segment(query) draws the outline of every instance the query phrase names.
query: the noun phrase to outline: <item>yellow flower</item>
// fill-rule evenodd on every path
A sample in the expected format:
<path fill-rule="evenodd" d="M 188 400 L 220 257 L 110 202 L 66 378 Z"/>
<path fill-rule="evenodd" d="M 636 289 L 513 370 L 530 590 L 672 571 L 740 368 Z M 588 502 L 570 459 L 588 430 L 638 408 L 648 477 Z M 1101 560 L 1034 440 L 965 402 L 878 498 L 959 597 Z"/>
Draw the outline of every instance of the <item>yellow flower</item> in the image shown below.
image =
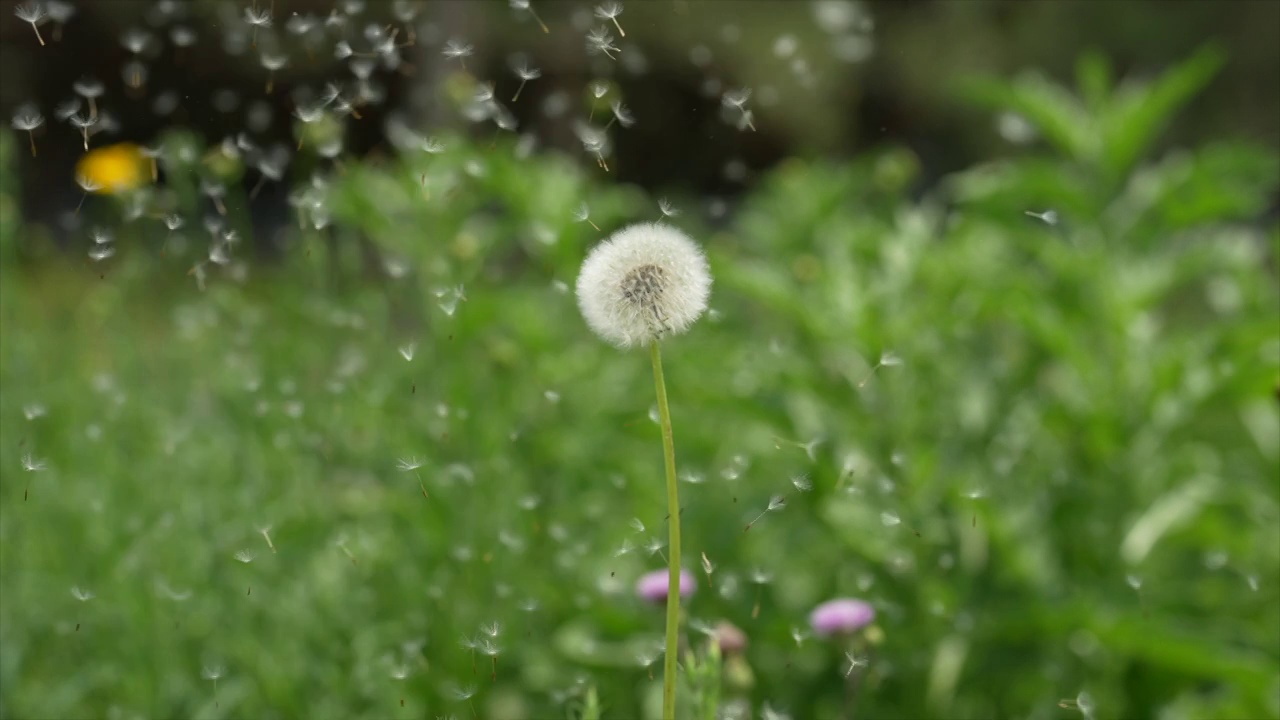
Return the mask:
<path fill-rule="evenodd" d="M 131 143 L 120 143 L 95 149 L 85 154 L 77 164 L 76 175 L 90 181 L 100 194 L 116 194 L 133 189 L 150 180 L 150 174 L 147 168 L 147 163 L 139 147 Z"/>

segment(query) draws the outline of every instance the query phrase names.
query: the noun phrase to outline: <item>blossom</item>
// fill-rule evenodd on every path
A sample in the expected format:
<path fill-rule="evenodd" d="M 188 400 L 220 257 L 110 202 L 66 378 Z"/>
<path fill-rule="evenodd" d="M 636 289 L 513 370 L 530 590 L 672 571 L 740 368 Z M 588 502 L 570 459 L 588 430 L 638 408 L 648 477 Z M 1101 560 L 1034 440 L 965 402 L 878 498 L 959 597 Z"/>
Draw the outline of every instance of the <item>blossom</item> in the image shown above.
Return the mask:
<path fill-rule="evenodd" d="M 869 604 L 861 600 L 845 598 L 831 600 L 819 605 L 811 612 L 809 620 L 814 633 L 820 637 L 853 632 L 871 623 L 875 615 L 874 608 Z"/>
<path fill-rule="evenodd" d="M 662 569 L 653 571 L 642 576 L 638 581 L 636 587 L 637 594 L 643 599 L 655 603 L 660 604 L 666 601 L 669 587 L 669 569 Z M 695 590 L 696 582 L 693 574 L 683 568 L 680 573 L 679 591 L 682 598 L 690 596 Z"/>
<path fill-rule="evenodd" d="M 137 146 L 129 143 L 121 143 L 93 150 L 82 157 L 77 165 L 77 179 L 82 178 L 92 184 L 92 190 L 87 186 L 83 186 L 87 192 L 97 192 L 116 194 L 133 189 L 147 182 L 150 176 L 144 159 Z"/>
<path fill-rule="evenodd" d="M 608 342 L 620 347 L 644 345 L 670 334 L 679 334 L 688 329 L 706 310 L 712 281 L 706 258 L 695 242 L 677 228 L 660 223 L 640 223 L 622 229 L 592 249 L 583 264 L 577 283 L 578 305 L 589 327 Z"/>

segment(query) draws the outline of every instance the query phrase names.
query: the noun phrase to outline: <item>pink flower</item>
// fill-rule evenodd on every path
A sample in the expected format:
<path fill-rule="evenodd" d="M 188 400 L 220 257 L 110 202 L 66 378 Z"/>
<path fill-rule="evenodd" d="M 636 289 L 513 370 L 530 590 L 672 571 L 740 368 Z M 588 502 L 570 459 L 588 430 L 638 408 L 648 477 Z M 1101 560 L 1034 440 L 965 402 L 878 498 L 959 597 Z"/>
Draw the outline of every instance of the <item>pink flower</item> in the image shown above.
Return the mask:
<path fill-rule="evenodd" d="M 653 571 L 642 576 L 637 583 L 636 592 L 641 598 L 654 603 L 662 603 L 666 601 L 669 585 L 669 570 L 664 569 Z M 680 575 L 679 592 L 683 599 L 693 594 L 697 582 L 691 572 L 682 569 Z"/>
<path fill-rule="evenodd" d="M 874 608 L 869 604 L 858 599 L 842 598 L 828 601 L 817 606 L 810 614 L 810 625 L 818 637 L 826 637 L 834 634 L 851 633 L 871 623 L 875 616 Z"/>

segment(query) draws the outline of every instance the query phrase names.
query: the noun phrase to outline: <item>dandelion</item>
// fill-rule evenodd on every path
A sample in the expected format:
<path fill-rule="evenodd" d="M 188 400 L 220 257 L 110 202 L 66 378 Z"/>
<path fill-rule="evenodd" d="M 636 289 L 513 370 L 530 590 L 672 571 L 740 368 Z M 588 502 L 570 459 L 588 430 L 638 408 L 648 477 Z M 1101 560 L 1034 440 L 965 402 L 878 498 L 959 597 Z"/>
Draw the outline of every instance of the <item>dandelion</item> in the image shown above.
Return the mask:
<path fill-rule="evenodd" d="M 526 61 L 522 61 L 518 66 L 512 67 L 515 74 L 520 78 L 521 82 L 517 90 L 512 99 L 512 102 L 517 101 L 525 85 L 528 81 L 536 79 L 541 76 L 541 70 L 535 67 L 529 66 Z"/>
<path fill-rule="evenodd" d="M 78 98 L 71 98 L 58 104 L 54 110 L 54 116 L 59 120 L 64 121 L 68 121 L 70 117 L 78 113 L 81 103 Z"/>
<path fill-rule="evenodd" d="M 678 651 L 679 597 L 684 591 L 686 572 L 680 568 L 680 511 L 671 420 L 658 340 L 666 336 L 681 334 L 705 312 L 712 281 L 706 259 L 694 241 L 674 227 L 656 223 L 632 225 L 619 231 L 592 249 L 585 260 L 576 285 L 579 307 L 590 328 L 608 342 L 620 347 L 649 346 L 661 422 L 668 506 L 669 551 L 667 577 L 666 655 L 664 665 L 663 717 L 670 720 L 675 716 L 676 665 Z M 693 577 L 688 580 L 692 592 Z"/>
<path fill-rule="evenodd" d="M 707 577 L 709 586 L 712 584 L 712 577 L 715 567 L 713 563 L 709 559 L 704 550 L 701 554 L 702 567 Z"/>
<path fill-rule="evenodd" d="M 88 116 L 81 116 L 78 112 L 70 115 L 67 119 L 67 121 L 82 132 L 84 150 L 87 152 L 89 148 L 89 140 L 90 128 L 94 126 L 98 121 L 97 117 L 92 115 Z"/>
<path fill-rule="evenodd" d="M 784 507 L 786 501 L 785 496 L 779 495 L 774 495 L 771 498 L 765 510 L 763 511 L 744 528 L 744 532 L 750 531 L 751 527 L 768 513 L 778 511 Z"/>
<path fill-rule="evenodd" d="M 618 23 L 617 18 L 623 11 L 622 4 L 614 0 L 609 0 L 594 8 L 594 15 L 599 19 L 611 21 L 619 32 L 621 37 L 625 37 L 625 32 Z"/>
<path fill-rule="evenodd" d="M 616 100 L 611 103 L 611 109 L 614 116 L 606 126 L 606 129 L 612 125 L 615 121 L 625 128 L 631 127 L 634 123 L 634 118 L 629 110 L 620 100 Z"/>
<path fill-rule="evenodd" d="M 816 635 L 820 637 L 853 633 L 871 623 L 875 616 L 874 608 L 869 604 L 861 600 L 846 598 L 841 598 L 828 601 L 815 607 L 809 616 L 810 625 Z"/>
<path fill-rule="evenodd" d="M 478 717 L 475 710 L 474 705 L 471 701 L 477 690 L 476 685 L 466 685 L 450 684 L 446 689 L 448 694 L 454 698 L 457 702 L 467 702 L 472 711 L 473 717 Z"/>
<path fill-rule="evenodd" d="M 79 586 L 73 586 L 71 589 L 72 596 L 77 600 L 81 602 L 87 602 L 95 597 L 94 593 L 80 588 Z"/>
<path fill-rule="evenodd" d="M 1043 212 L 1025 211 L 1025 215 L 1038 219 L 1048 225 L 1052 226 L 1057 224 L 1059 220 L 1059 217 L 1057 212 L 1053 210 L 1048 210 Z"/>
<path fill-rule="evenodd" d="M 61 40 L 62 32 L 64 26 L 74 14 L 76 9 L 74 5 L 63 0 L 47 0 L 45 7 L 48 18 L 56 24 L 54 30 L 53 41 L 58 42 Z"/>
<path fill-rule="evenodd" d="M 260 27 L 270 27 L 272 23 L 271 11 L 269 7 L 265 7 L 259 10 L 252 7 L 244 8 L 244 21 L 252 27 L 251 46 L 256 49 L 256 38 L 257 32 Z"/>
<path fill-rule="evenodd" d="M 481 653 L 491 658 L 492 666 L 491 677 L 491 681 L 496 681 L 497 657 L 501 653 L 501 649 L 499 645 L 491 639 L 487 638 L 482 638 L 478 644 L 478 648 Z"/>
<path fill-rule="evenodd" d="M 234 559 L 244 564 L 249 564 L 256 558 L 255 554 L 249 550 L 246 549 L 235 552 Z"/>
<path fill-rule="evenodd" d="M 273 53 L 263 52 L 260 56 L 260 61 L 262 65 L 268 72 L 268 76 L 265 88 L 265 93 L 270 95 L 273 91 L 274 85 L 274 75 L 276 71 L 285 67 L 288 62 L 288 57 L 281 53 Z"/>
<path fill-rule="evenodd" d="M 91 260 L 98 262 L 112 257 L 115 253 L 114 247 L 107 245 L 95 246 L 88 251 L 88 255 Z"/>
<path fill-rule="evenodd" d="M 185 26 L 178 25 L 171 28 L 169 33 L 172 44 L 178 48 L 185 48 L 194 45 L 197 39 L 195 31 Z"/>
<path fill-rule="evenodd" d="M 658 223 L 641 223 L 624 228 L 593 249 L 584 263 L 577 284 L 579 306 L 591 329 L 608 341 L 620 347 L 650 344 L 666 335 L 682 333 L 705 312 L 711 284 L 707 262 L 701 251 L 689 237 L 673 227 Z"/>
<path fill-rule="evenodd" d="M 264 538 L 264 539 L 272 553 L 276 553 L 276 550 L 272 542 L 269 534 L 272 528 L 271 525 L 266 525 L 257 528 L 257 530 Z"/>
<path fill-rule="evenodd" d="M 100 97 L 106 89 L 102 82 L 93 78 L 83 78 L 73 83 L 73 91 L 78 95 L 88 100 L 89 105 L 90 117 L 96 118 L 98 113 L 96 102 L 96 98 Z"/>
<path fill-rule="evenodd" d="M 207 665 L 202 668 L 202 677 L 212 682 L 215 696 L 217 692 L 217 681 L 225 675 L 225 666 L 216 665 Z M 217 706 L 217 700 L 214 705 Z"/>
<path fill-rule="evenodd" d="M 131 28 L 121 35 L 121 44 L 131 53 L 136 56 L 147 50 L 151 43 L 152 36 L 143 30 L 135 28 Z"/>
<path fill-rule="evenodd" d="M 855 656 L 853 652 L 846 651 L 844 652 L 848 667 L 843 675 L 848 679 L 857 668 L 864 667 L 869 664 L 869 659 L 865 657 L 861 657 Z"/>
<path fill-rule="evenodd" d="M 574 128 L 585 150 L 596 157 L 598 165 L 608 173 L 609 169 L 605 158 L 610 149 L 608 134 L 585 123 L 577 123 Z"/>
<path fill-rule="evenodd" d="M 446 58 L 453 59 L 458 59 L 463 70 L 466 70 L 465 62 L 465 58 L 472 55 L 474 51 L 473 45 L 465 43 L 455 39 L 450 39 L 445 44 L 442 53 Z"/>
<path fill-rule="evenodd" d="M 667 198 L 663 197 L 658 200 L 658 206 L 661 213 L 664 217 L 675 217 L 679 215 L 681 211 L 672 204 Z"/>
<path fill-rule="evenodd" d="M 722 97 L 722 104 L 725 108 L 735 110 L 740 112 L 739 127 L 749 127 L 752 131 L 756 131 L 752 120 L 753 116 L 752 112 L 744 107 L 750 98 L 753 91 L 749 88 L 741 88 L 726 92 Z"/>
<path fill-rule="evenodd" d="M 47 12 L 45 4 L 36 0 L 18 5 L 13 12 L 19 19 L 30 24 L 34 31 L 41 46 L 45 46 L 45 42 L 40 34 L 37 26 L 46 18 Z"/>
<path fill-rule="evenodd" d="M 807 492 L 811 490 L 813 486 L 812 482 L 807 475 L 803 474 L 791 478 L 791 482 L 796 489 L 801 492 Z"/>
<path fill-rule="evenodd" d="M 81 202 L 77 206 L 74 214 L 78 214 L 85 200 L 90 193 L 95 193 L 102 189 L 102 186 L 87 176 L 82 174 L 78 174 L 75 179 L 76 182 L 83 191 Z"/>
<path fill-rule="evenodd" d="M 613 44 L 613 37 L 603 26 L 589 31 L 586 40 L 586 45 L 588 53 L 592 55 L 603 54 L 611 59 L 617 59 L 613 53 L 619 52 L 618 47 Z"/>
<path fill-rule="evenodd" d="M 43 125 L 45 117 L 32 105 L 23 105 L 15 114 L 10 123 L 15 130 L 28 133 L 32 157 L 37 157 L 37 151 L 33 131 Z"/>
<path fill-rule="evenodd" d="M 593 222 L 589 219 L 590 211 L 588 206 L 585 202 L 580 204 L 579 208 L 575 210 L 573 214 L 576 222 L 586 222 L 592 226 L 595 230 L 600 231 L 600 228 Z"/>
<path fill-rule="evenodd" d="M 509 4 L 512 9 L 519 11 L 528 11 L 541 28 L 544 34 L 549 34 L 549 29 L 533 9 L 529 0 L 509 0 Z"/>
<path fill-rule="evenodd" d="M 90 238 L 95 245 L 104 245 L 109 243 L 114 239 L 109 231 L 99 228 L 93 228 L 90 233 Z"/>
<path fill-rule="evenodd" d="M 897 367 L 903 364 L 902 359 L 892 351 L 884 351 L 881 355 L 877 363 L 871 368 L 866 377 L 858 383 L 858 388 L 862 388 L 881 367 Z"/>

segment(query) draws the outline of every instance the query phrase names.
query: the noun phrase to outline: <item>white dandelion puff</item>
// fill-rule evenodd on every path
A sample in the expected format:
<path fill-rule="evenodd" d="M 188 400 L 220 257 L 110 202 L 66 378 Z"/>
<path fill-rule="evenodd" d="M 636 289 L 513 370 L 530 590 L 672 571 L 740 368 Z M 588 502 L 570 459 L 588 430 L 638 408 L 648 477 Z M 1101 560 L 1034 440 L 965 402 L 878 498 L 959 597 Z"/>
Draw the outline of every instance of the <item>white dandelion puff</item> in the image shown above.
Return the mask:
<path fill-rule="evenodd" d="M 595 16 L 600 19 L 611 21 L 619 32 L 622 37 L 626 36 L 625 32 L 617 21 L 617 17 L 622 14 L 623 10 L 621 3 L 614 0 L 609 0 L 596 7 L 594 11 Z"/>
<path fill-rule="evenodd" d="M 684 333 L 707 309 L 712 281 L 707 261 L 698 245 L 680 230 L 662 223 L 640 223 L 622 229 L 595 247 L 587 256 L 577 282 L 577 296 L 580 309 L 590 328 L 608 342 L 620 347 L 645 345 L 664 336 Z"/>
<path fill-rule="evenodd" d="M 45 42 L 40 34 L 37 26 L 47 18 L 47 10 L 45 5 L 40 2 L 28 2 L 17 6 L 14 10 L 14 15 L 24 22 L 31 25 L 41 46 L 45 46 Z"/>

